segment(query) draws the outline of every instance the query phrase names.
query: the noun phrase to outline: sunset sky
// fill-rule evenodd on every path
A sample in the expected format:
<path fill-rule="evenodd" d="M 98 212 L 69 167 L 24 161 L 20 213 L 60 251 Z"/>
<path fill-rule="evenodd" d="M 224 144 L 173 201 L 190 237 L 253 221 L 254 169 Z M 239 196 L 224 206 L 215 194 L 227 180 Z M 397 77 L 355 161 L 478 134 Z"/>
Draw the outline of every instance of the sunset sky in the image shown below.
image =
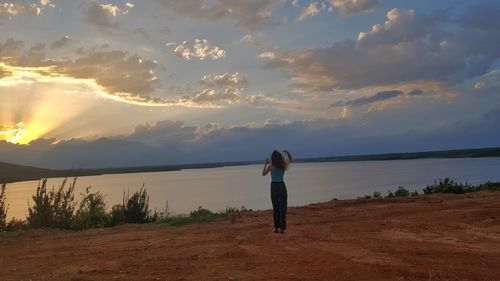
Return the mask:
<path fill-rule="evenodd" d="M 500 1 L 444 0 L 317 0 L 179 0 L 121 1 L 63 0 L 17 1 L 0 1 L 0 161 L 55 168 L 124 166 L 264 159 L 272 148 L 288 148 L 298 157 L 308 157 L 500 146 Z"/>

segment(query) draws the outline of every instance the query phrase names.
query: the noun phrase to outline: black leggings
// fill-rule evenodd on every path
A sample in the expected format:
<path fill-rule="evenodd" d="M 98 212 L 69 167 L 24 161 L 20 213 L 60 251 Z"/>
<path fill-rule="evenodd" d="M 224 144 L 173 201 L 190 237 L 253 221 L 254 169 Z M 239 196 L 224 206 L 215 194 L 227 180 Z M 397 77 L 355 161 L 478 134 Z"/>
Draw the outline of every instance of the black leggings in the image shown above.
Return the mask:
<path fill-rule="evenodd" d="M 286 230 L 286 222 L 287 200 L 287 191 L 286 186 L 284 182 L 271 182 L 271 199 L 273 207 L 274 227 L 278 229 Z"/>

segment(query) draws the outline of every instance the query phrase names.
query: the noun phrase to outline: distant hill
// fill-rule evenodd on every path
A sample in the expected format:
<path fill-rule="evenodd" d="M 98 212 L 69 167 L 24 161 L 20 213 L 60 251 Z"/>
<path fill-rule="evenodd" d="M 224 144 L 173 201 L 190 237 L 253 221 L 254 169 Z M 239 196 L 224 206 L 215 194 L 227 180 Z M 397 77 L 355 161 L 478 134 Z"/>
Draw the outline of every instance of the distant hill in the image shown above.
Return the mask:
<path fill-rule="evenodd" d="M 62 171 L 53 170 L 34 167 L 25 166 L 19 165 L 0 162 L 0 183 L 3 183 L 17 181 L 23 181 L 43 178 L 46 177 L 58 177 L 62 175 Z"/>
<path fill-rule="evenodd" d="M 6 163 L 0 162 L 0 183 L 4 183 L 33 180 L 37 180 L 43 178 L 64 177 L 83 176 L 107 174 L 137 173 L 146 172 L 174 171 L 184 169 L 211 168 L 227 166 L 236 166 L 256 164 L 262 163 L 262 161 L 257 161 L 224 162 L 174 165 L 131 167 L 103 168 L 99 169 L 61 170 L 46 169 Z M 500 147 L 496 148 L 465 149 L 459 150 L 433 151 L 423 152 L 395 153 L 368 155 L 358 155 L 312 158 L 295 159 L 295 162 L 307 163 L 308 162 L 333 162 L 356 161 L 373 161 L 414 159 L 429 158 L 467 158 L 490 157 L 500 157 Z"/>

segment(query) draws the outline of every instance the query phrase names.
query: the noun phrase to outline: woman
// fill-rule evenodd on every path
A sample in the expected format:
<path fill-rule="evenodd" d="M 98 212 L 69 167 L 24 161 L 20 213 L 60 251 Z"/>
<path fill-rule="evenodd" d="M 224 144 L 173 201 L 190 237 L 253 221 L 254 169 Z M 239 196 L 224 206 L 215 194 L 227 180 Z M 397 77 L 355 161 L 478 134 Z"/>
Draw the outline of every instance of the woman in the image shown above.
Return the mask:
<path fill-rule="evenodd" d="M 271 171 L 271 199 L 273 207 L 274 227 L 274 232 L 279 233 L 283 233 L 286 228 L 287 195 L 287 191 L 286 186 L 283 180 L 284 174 L 292 160 L 291 154 L 286 150 L 282 151 L 288 156 L 288 160 L 285 160 L 283 154 L 276 150 L 274 150 L 271 155 L 271 159 L 267 158 L 262 171 L 262 175 L 265 176 Z"/>

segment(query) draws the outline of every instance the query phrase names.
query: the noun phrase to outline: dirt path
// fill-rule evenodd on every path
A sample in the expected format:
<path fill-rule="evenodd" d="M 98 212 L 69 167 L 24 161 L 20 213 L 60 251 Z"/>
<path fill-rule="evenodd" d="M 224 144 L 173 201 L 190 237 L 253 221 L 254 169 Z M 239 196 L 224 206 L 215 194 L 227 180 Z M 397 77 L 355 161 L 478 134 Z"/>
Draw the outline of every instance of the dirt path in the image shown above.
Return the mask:
<path fill-rule="evenodd" d="M 20 237 L 0 239 L 0 280 L 234 280 L 500 280 L 500 193 L 478 193 L 467 195 L 446 195 L 373 201 L 338 201 L 288 209 L 288 231 L 285 235 L 271 233 L 272 219 L 270 211 L 249 212 L 233 221 L 225 220 L 176 228 L 162 225 L 131 225 L 80 232 L 50 232 L 36 231 Z"/>

